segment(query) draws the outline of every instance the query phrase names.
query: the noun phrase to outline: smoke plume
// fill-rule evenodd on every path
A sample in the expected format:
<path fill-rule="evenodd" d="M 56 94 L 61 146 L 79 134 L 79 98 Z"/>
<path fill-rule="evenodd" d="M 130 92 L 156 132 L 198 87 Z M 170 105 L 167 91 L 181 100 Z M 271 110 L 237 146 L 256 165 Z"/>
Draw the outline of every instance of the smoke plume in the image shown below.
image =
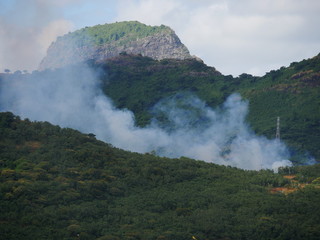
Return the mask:
<path fill-rule="evenodd" d="M 136 126 L 133 112 L 126 110 L 116 109 L 109 98 L 102 93 L 98 78 L 90 68 L 82 65 L 53 71 L 49 70 L 37 73 L 5 78 L 0 83 L 0 111 L 10 111 L 20 116 L 31 120 L 46 121 L 65 127 L 75 128 L 85 133 L 93 133 L 100 139 L 120 148 L 141 153 L 153 152 L 160 156 L 175 157 L 183 156 L 215 163 L 234 166 L 245 169 L 258 170 L 262 168 L 275 169 L 281 166 L 287 166 L 291 165 L 288 151 L 285 145 L 278 140 L 269 140 L 262 136 L 255 135 L 245 121 L 248 110 L 248 102 L 242 99 L 239 94 L 232 94 L 221 107 L 214 109 L 207 106 L 202 100 L 190 94 L 182 93 L 162 100 L 153 107 L 152 112 L 154 117 L 149 126 L 142 128 Z"/>

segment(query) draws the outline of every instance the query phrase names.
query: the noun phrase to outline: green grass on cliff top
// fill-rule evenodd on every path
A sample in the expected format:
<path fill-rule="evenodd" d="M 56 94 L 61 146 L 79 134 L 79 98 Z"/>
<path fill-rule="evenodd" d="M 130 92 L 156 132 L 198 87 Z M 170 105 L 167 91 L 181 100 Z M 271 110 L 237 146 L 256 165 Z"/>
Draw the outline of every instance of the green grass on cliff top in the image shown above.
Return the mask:
<path fill-rule="evenodd" d="M 137 21 L 127 21 L 123 22 L 119 22 L 108 24 L 101 25 L 97 25 L 92 27 L 86 27 L 71 33 L 69 33 L 62 37 L 59 37 L 58 40 L 63 38 L 68 40 L 75 44 L 79 47 L 91 44 L 98 46 L 117 41 L 117 45 L 124 45 L 129 42 L 162 32 L 166 32 L 168 33 L 172 31 L 169 27 L 163 25 L 159 26 L 149 26 L 141 23 Z"/>

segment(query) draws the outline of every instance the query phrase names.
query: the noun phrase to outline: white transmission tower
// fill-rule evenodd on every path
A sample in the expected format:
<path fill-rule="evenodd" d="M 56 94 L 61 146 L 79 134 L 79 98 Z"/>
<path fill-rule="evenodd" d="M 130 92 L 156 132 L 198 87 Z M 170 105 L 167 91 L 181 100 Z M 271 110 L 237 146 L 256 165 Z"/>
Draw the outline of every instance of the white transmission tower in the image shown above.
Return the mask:
<path fill-rule="evenodd" d="M 276 135 L 276 139 L 279 139 L 280 141 L 280 117 L 277 117 L 277 122 Z"/>

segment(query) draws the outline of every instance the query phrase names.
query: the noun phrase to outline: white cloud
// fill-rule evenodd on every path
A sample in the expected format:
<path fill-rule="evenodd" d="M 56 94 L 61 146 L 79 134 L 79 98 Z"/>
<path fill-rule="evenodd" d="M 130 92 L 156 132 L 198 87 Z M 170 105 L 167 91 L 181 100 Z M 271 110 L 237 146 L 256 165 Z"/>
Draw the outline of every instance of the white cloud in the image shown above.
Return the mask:
<path fill-rule="evenodd" d="M 209 65 L 214 66 L 225 74 L 238 75 L 244 72 L 249 72 L 260 75 L 272 69 L 287 65 L 292 61 L 297 61 L 316 55 L 320 48 L 320 33 L 316 30 L 319 19 L 320 2 L 313 0 L 306 2 L 295 0 L 268 0 L 264 1 L 254 0 L 234 1 L 230 0 L 210 1 L 195 1 L 191 0 L 163 1 L 142 0 L 126 2 L 127 8 L 120 4 L 118 19 L 123 20 L 136 19 L 145 23 L 156 25 L 165 24 L 172 27 L 192 53 L 200 57 Z"/>
<path fill-rule="evenodd" d="M 32 61 L 37 61 L 44 56 L 43 48 L 48 47 L 55 37 L 75 27 L 79 28 L 94 25 L 126 20 L 137 20 L 149 25 L 168 25 L 175 31 L 191 53 L 198 56 L 204 60 L 206 64 L 213 66 L 223 73 L 237 75 L 245 72 L 263 75 L 267 71 L 319 54 L 320 49 L 320 33 L 317 29 L 320 21 L 320 0 L 303 1 L 299 0 L 244 0 L 240 1 L 228 0 L 121 0 L 96 0 L 92 1 L 78 0 L 31 0 L 27 1 L 17 1 L 14 6 L 14 10 L 0 17 L 0 29 L 1 33 L 0 40 L 2 49 L 11 49 L 5 51 L 5 57 L 0 58 L 0 65 L 7 68 L 16 64 L 19 69 L 24 63 L 28 69 Z M 28 49 L 21 48 L 22 44 L 28 45 Z M 26 57 L 16 58 L 22 53 Z M 10 66 L 6 65 L 10 61 Z"/>
<path fill-rule="evenodd" d="M 174 11 L 178 9 L 179 5 L 179 1 L 173 1 L 165 0 L 159 1 L 149 0 L 133 1 L 125 0 L 123 1 L 119 1 L 118 6 L 118 14 L 117 19 L 122 20 L 136 20 L 152 25 L 161 25 L 166 18 L 170 19 L 174 17 Z"/>
<path fill-rule="evenodd" d="M 84 2 L 86 0 L 30 0 L 28 1 L 33 1 L 38 5 L 47 5 L 53 7 L 57 6 L 58 7 L 65 7 L 72 4 L 80 4 Z"/>
<path fill-rule="evenodd" d="M 4 68 L 8 68 L 12 71 L 18 70 L 27 70 L 31 71 L 37 68 L 41 60 L 45 55 L 47 49 L 51 42 L 55 40 L 57 36 L 63 35 L 72 29 L 72 24 L 64 20 L 56 20 L 49 23 L 43 27 L 19 27 L 15 25 L 4 23 L 6 24 L 0 24 L 0 48 L 1 52 L 0 61 L 0 67 Z"/>
<path fill-rule="evenodd" d="M 30 71 L 36 69 L 41 60 L 45 55 L 47 49 L 51 42 L 55 40 L 57 36 L 64 34 L 72 29 L 72 23 L 66 20 L 59 18 L 60 14 L 56 12 L 57 8 L 54 8 L 53 1 L 35 0 L 30 0 L 29 2 L 23 1 L 19 1 L 12 3 L 12 7 L 0 17 L 0 48 L 1 52 L 0 61 L 1 72 L 5 68 L 11 69 L 11 71 L 20 70 L 28 70 Z M 59 2 L 62 4 L 62 0 Z"/>

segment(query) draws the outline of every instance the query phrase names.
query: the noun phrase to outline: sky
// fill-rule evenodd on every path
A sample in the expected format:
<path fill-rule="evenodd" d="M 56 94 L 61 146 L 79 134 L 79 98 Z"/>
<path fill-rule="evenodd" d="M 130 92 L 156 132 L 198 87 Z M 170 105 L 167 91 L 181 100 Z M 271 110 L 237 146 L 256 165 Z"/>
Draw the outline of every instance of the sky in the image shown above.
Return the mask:
<path fill-rule="evenodd" d="M 0 0 L 0 73 L 6 69 L 31 71 L 36 69 L 51 43 L 59 36 L 86 26 L 123 21 L 136 20 L 151 26 L 164 24 L 172 28 L 189 50 L 191 54 L 201 58 L 208 65 L 214 67 L 223 74 L 236 76 L 245 73 L 261 76 L 270 71 L 288 65 L 293 62 L 313 57 L 320 52 L 320 33 L 319 29 L 320 19 L 320 0 L 314 0 Z"/>

